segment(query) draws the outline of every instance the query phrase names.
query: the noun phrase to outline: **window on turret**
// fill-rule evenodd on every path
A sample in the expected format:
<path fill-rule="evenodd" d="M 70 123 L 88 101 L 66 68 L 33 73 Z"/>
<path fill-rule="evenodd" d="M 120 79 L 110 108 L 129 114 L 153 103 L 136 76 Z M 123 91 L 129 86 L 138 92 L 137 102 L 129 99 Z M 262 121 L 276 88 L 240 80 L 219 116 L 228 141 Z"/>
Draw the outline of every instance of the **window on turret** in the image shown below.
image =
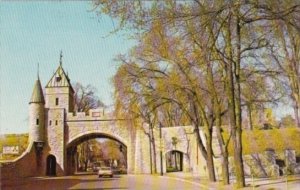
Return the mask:
<path fill-rule="evenodd" d="M 39 125 L 39 119 L 36 119 L 36 125 Z"/>
<path fill-rule="evenodd" d="M 55 105 L 59 105 L 59 98 L 56 98 Z"/>
<path fill-rule="evenodd" d="M 50 127 L 52 125 L 52 121 L 50 119 L 49 123 Z"/>
<path fill-rule="evenodd" d="M 58 121 L 56 119 L 55 124 L 56 125 L 58 125 Z"/>

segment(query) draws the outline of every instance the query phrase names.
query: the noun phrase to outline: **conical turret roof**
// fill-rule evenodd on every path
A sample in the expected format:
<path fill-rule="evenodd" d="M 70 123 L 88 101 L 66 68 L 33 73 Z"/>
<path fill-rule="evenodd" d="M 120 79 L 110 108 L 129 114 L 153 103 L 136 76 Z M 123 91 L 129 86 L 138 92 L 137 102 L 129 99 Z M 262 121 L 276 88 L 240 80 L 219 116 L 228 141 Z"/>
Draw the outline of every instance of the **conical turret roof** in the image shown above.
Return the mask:
<path fill-rule="evenodd" d="M 33 91 L 29 104 L 32 103 L 41 103 L 45 104 L 45 102 L 42 88 L 39 78 L 35 82 Z"/>

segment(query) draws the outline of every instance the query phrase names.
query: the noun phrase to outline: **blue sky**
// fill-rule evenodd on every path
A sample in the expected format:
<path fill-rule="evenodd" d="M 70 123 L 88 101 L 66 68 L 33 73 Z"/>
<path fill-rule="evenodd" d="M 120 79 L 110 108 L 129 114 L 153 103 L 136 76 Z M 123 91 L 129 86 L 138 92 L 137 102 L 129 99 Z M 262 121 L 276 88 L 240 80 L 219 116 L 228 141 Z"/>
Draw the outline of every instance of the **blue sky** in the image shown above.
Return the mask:
<path fill-rule="evenodd" d="M 8 2 L 0 2 L 0 58 L 1 62 L 0 69 L 0 105 L 1 109 L 0 122 L 0 133 L 25 133 L 29 130 L 27 118 L 28 118 L 28 104 L 37 75 L 37 63 L 39 63 L 41 84 L 45 86 L 48 81 L 59 64 L 59 56 L 61 49 L 63 53 L 63 68 L 67 71 L 72 82 L 80 82 L 84 85 L 92 84 L 97 90 L 97 94 L 104 103 L 110 106 L 113 102 L 112 96 L 113 88 L 110 81 L 116 70 L 117 66 L 113 60 L 116 55 L 127 52 L 135 43 L 120 33 L 108 35 L 114 28 L 115 22 L 106 16 L 102 15 L 100 16 L 93 12 L 91 2 L 87 1 L 60 1 L 55 2 L 45 1 L 36 1 L 22 2 L 18 1 Z"/>
<path fill-rule="evenodd" d="M 108 35 L 114 28 L 117 22 L 104 15 L 97 15 L 92 11 L 92 4 L 88 1 L 58 1 L 54 2 L 46 1 L 36 1 L 20 2 L 22 1 L 4 2 L 0 2 L 0 95 L 0 133 L 27 133 L 29 129 L 28 122 L 28 104 L 37 75 L 37 62 L 40 66 L 40 79 L 44 87 L 59 64 L 59 56 L 61 49 L 63 52 L 63 68 L 67 71 L 72 82 L 80 82 L 84 85 L 92 84 L 97 90 L 97 94 L 102 101 L 108 105 L 113 104 L 112 93 L 113 95 L 113 88 L 110 81 L 116 70 L 117 66 L 113 60 L 116 55 L 127 52 L 135 43 L 126 36 L 121 33 Z M 278 117 L 291 112 L 291 110 L 280 107 L 273 112 Z"/>

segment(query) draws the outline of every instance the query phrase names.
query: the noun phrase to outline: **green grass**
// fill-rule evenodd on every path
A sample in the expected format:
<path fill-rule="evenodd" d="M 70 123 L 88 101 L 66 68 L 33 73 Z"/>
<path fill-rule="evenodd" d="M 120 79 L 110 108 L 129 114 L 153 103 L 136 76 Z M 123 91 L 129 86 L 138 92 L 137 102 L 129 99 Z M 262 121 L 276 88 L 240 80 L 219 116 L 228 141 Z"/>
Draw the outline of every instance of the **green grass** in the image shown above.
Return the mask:
<path fill-rule="evenodd" d="M 7 134 L 5 135 L 0 135 L 0 153 L 2 153 L 4 145 L 5 146 L 19 146 L 19 154 L 15 155 L 11 154 L 2 154 L 2 157 L 0 157 L 0 160 L 12 160 L 20 156 L 26 149 L 28 145 L 28 134 Z"/>

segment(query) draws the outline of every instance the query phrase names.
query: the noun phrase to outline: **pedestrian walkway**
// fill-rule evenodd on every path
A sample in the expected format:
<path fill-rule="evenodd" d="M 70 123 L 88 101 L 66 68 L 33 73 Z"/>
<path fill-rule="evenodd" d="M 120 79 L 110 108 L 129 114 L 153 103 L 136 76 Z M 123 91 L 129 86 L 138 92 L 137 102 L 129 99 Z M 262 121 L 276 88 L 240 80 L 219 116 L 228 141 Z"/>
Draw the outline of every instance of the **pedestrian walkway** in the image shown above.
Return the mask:
<path fill-rule="evenodd" d="M 299 190 L 300 188 L 300 175 L 295 175 L 291 176 L 287 176 L 289 177 L 287 179 L 285 176 L 277 178 L 246 178 L 246 187 L 241 189 L 244 190 L 295 190 Z M 186 172 L 171 172 L 173 173 L 169 173 L 165 174 L 165 177 L 175 178 L 177 179 L 190 181 L 191 182 L 200 184 L 203 188 L 211 190 L 215 189 L 220 190 L 230 190 L 235 189 L 234 184 L 235 179 L 230 180 L 231 184 L 229 185 L 224 185 L 223 186 L 222 181 L 215 182 L 213 183 L 209 182 L 209 181 L 207 177 L 202 177 L 198 175 L 193 175 L 192 173 Z"/>

